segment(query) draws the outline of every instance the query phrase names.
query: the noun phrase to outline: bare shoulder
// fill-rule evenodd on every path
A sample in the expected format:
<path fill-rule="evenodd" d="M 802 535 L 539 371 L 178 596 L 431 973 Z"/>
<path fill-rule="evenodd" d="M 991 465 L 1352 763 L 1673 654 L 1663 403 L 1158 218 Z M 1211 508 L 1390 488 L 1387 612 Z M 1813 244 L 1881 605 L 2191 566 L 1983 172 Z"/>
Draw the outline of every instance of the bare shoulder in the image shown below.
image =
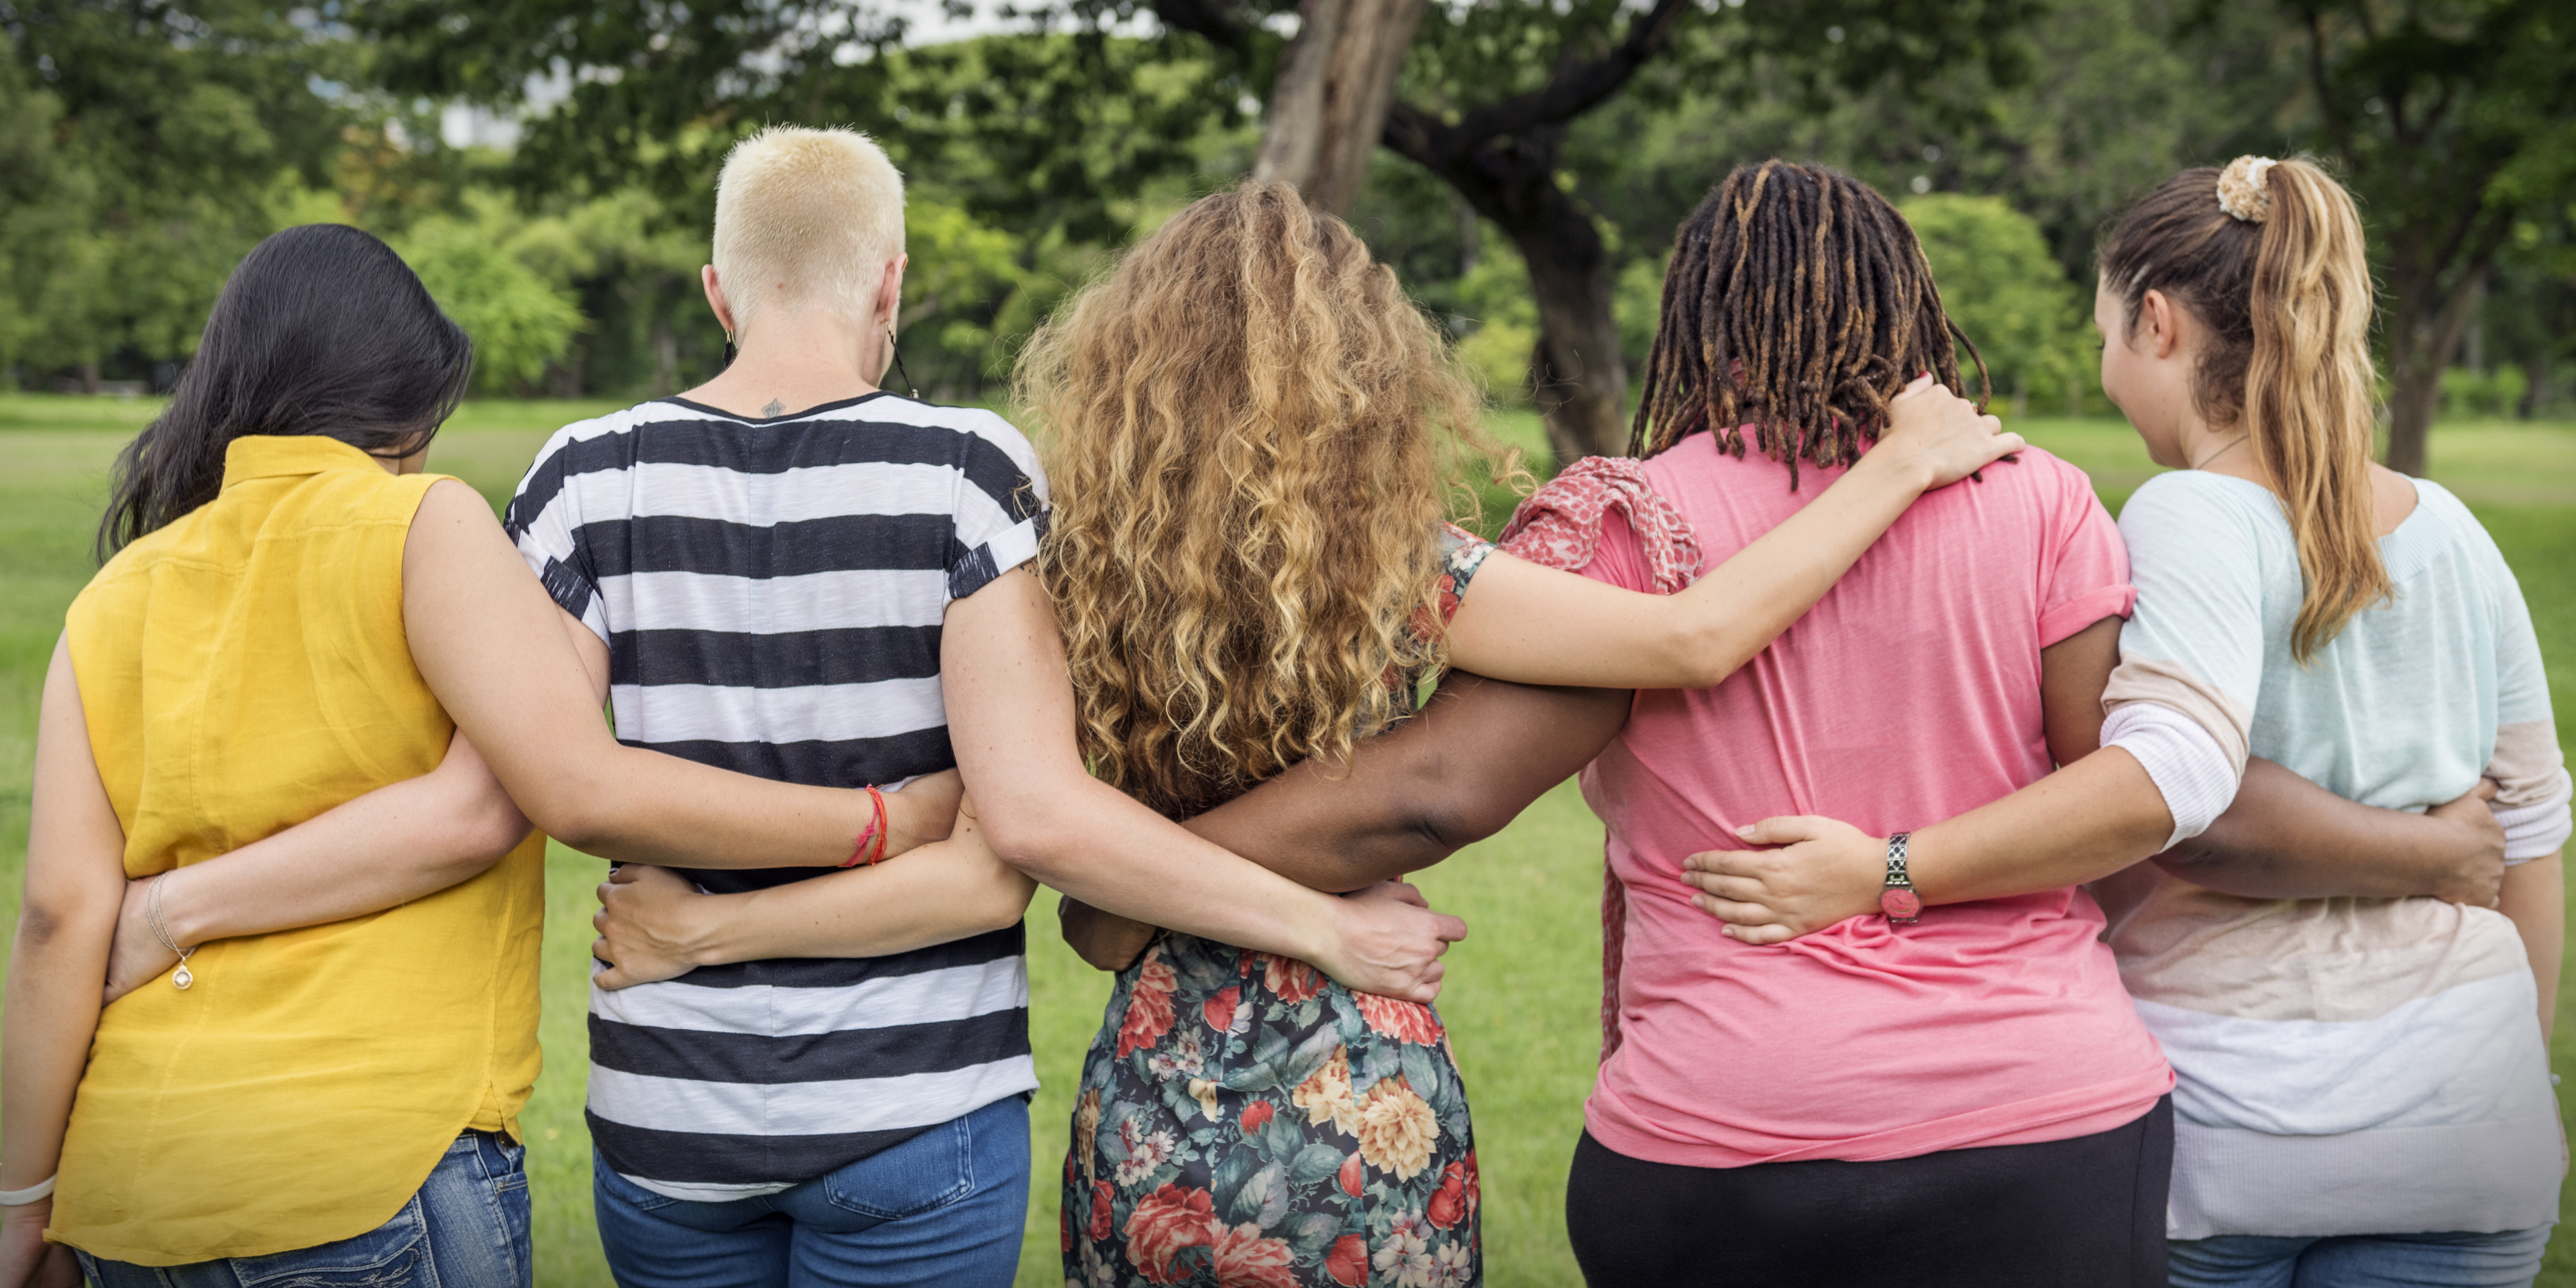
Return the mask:
<path fill-rule="evenodd" d="M 2376 462 L 2371 462 L 2368 467 L 2374 505 L 2374 536 L 2386 536 L 2394 532 L 2419 507 L 2420 493 L 2415 480 Z"/>
<path fill-rule="evenodd" d="M 470 486 L 454 478 L 439 478 L 429 485 L 415 510 L 405 542 L 405 559 L 411 561 L 494 542 L 508 543 L 487 501 Z"/>

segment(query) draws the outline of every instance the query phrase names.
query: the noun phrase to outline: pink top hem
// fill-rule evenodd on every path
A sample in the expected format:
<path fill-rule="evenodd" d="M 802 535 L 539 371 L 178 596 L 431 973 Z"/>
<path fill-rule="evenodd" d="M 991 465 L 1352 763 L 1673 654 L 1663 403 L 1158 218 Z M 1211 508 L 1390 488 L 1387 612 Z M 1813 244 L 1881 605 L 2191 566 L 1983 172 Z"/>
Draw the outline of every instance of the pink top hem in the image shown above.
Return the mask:
<path fill-rule="evenodd" d="M 1800 1141 L 1777 1138 L 1758 1151 L 1721 1143 L 1675 1138 L 1646 1131 L 1627 1115 L 1610 1112 L 1601 1102 L 1615 1093 L 1600 1088 L 1585 1104 L 1586 1129 L 1599 1143 L 1620 1154 L 1678 1166 L 1733 1168 L 1765 1163 L 1827 1159 L 1867 1162 L 1914 1157 L 1954 1149 L 2044 1143 L 2078 1138 L 2118 1128 L 2146 1114 L 2175 1083 L 2170 1069 L 2160 1067 L 2124 1078 L 1847 1139 Z"/>

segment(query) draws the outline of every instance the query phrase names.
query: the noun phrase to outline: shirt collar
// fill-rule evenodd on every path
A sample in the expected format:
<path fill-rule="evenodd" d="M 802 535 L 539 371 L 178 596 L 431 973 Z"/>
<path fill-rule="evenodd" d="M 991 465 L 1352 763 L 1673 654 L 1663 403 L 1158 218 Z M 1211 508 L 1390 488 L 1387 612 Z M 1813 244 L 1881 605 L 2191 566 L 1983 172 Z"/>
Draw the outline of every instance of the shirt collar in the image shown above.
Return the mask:
<path fill-rule="evenodd" d="M 355 468 L 382 470 L 380 461 L 355 447 L 335 439 L 317 435 L 272 436 L 258 435 L 236 438 L 227 444 L 222 487 L 227 489 L 243 481 L 265 477 L 311 475 L 333 470 Z"/>

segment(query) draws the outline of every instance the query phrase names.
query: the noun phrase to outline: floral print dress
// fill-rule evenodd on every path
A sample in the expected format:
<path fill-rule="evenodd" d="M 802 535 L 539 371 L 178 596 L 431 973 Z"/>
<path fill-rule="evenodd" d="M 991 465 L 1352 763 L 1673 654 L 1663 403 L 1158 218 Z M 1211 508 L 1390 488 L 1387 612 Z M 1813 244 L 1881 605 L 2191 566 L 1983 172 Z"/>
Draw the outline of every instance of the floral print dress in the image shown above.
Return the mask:
<path fill-rule="evenodd" d="M 1303 962 L 1167 932 L 1120 976 L 1083 1069 L 1064 1174 L 1061 1239 L 1068 1286 L 1215 1285 L 1224 1288 L 1354 1288 L 1363 1284 L 1439 1288 L 1480 1284 L 1479 1187 L 1467 1101 L 1438 1016 L 1429 1006 L 1352 992 Z M 1491 547 L 1453 529 L 1445 533 L 1440 612 L 1450 615 Z"/>

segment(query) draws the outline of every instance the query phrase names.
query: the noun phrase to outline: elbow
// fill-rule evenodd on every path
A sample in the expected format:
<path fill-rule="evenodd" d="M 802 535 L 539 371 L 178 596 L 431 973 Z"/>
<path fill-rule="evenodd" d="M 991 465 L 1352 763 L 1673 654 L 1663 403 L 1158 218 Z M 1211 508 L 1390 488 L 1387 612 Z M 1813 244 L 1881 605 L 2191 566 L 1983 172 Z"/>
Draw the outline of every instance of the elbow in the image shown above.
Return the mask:
<path fill-rule="evenodd" d="M 530 834 L 531 822 L 505 793 L 495 786 L 459 813 L 448 865 L 450 875 L 456 882 L 472 878 L 493 866 L 517 848 Z"/>
<path fill-rule="evenodd" d="M 587 765 L 544 774 L 531 783 L 503 784 L 508 811 L 555 840 L 590 855 L 613 858 L 620 842 L 646 833 L 652 823 L 649 811 L 629 793 L 620 793 L 614 772 L 590 772 Z M 495 802 L 481 801 L 477 807 L 491 812 L 484 822 L 493 829 L 488 840 L 506 825 Z"/>
<path fill-rule="evenodd" d="M 571 848 L 588 854 L 599 855 L 612 848 L 618 833 L 607 814 L 591 805 L 575 801 L 529 802 L 526 811 L 526 819 L 548 836 Z"/>
<path fill-rule="evenodd" d="M 1494 837 L 1512 822 L 1518 811 L 1485 801 L 1445 801 L 1427 797 L 1410 812 L 1405 836 L 1427 862 L 1439 862 L 1463 847 Z"/>
<path fill-rule="evenodd" d="M 1034 794 L 1006 801 L 978 802 L 977 827 L 982 831 L 986 844 L 1019 878 L 1061 887 L 1058 880 L 1074 847 L 1075 830 L 1062 823 L 1073 803 Z"/>
<path fill-rule="evenodd" d="M 1685 631 L 1673 646 L 1674 656 L 1669 669 L 1678 682 L 1670 687 L 1692 689 L 1713 688 L 1730 678 L 1760 648 L 1747 649 L 1731 625 Z"/>
<path fill-rule="evenodd" d="M 127 883 L 120 877 L 111 888 L 102 883 L 97 891 L 40 893 L 30 890 L 21 907 L 16 928 L 16 946 L 19 951 L 46 952 L 80 943 L 83 936 L 112 936 Z"/>
<path fill-rule="evenodd" d="M 994 869 L 974 892 L 974 904 L 978 914 L 974 922 L 979 932 L 988 932 L 1008 929 L 1021 923 L 1037 888 L 1036 883 L 1021 871 L 1006 864 L 996 864 Z"/>

